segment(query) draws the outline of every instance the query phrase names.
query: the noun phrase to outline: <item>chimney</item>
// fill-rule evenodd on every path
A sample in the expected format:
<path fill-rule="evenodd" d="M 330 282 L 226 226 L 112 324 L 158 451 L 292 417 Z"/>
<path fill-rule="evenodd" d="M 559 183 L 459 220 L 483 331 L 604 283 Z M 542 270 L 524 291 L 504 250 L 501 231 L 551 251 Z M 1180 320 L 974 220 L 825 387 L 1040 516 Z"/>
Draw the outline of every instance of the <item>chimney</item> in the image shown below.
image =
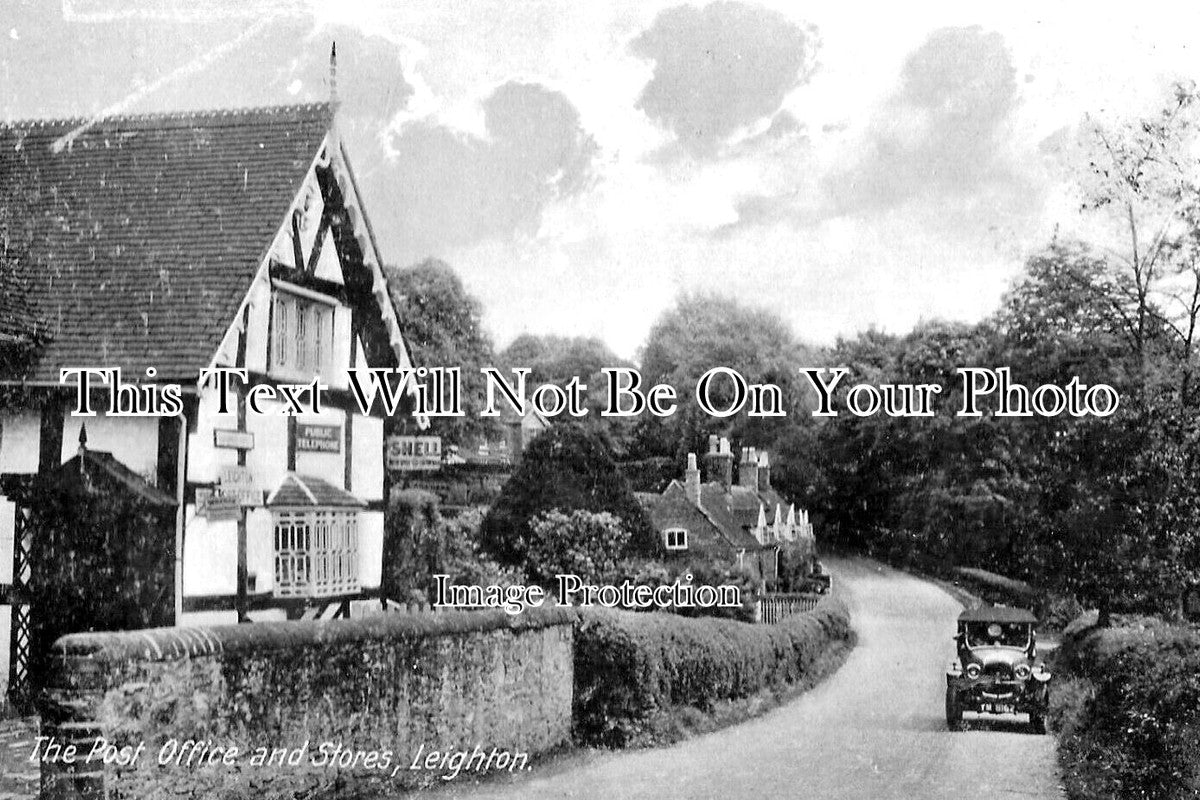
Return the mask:
<path fill-rule="evenodd" d="M 700 494 L 701 488 L 700 473 L 697 464 L 696 454 L 690 452 L 687 457 L 687 466 L 684 476 L 684 484 L 687 497 L 694 505 L 700 506 Z"/>
<path fill-rule="evenodd" d="M 710 451 L 706 456 L 706 464 L 709 480 L 720 483 L 724 489 L 728 490 L 732 483 L 733 465 L 733 459 L 728 440 L 724 438 L 717 439 L 716 448 L 712 444 L 712 440 L 717 437 L 710 437 Z"/>
<path fill-rule="evenodd" d="M 770 466 L 768 452 L 764 450 L 759 454 L 758 461 L 758 485 L 763 489 L 771 489 L 770 474 Z"/>
<path fill-rule="evenodd" d="M 758 458 L 755 448 L 743 448 L 743 454 L 741 462 L 739 466 L 739 485 L 757 491 L 759 487 L 758 464 Z"/>

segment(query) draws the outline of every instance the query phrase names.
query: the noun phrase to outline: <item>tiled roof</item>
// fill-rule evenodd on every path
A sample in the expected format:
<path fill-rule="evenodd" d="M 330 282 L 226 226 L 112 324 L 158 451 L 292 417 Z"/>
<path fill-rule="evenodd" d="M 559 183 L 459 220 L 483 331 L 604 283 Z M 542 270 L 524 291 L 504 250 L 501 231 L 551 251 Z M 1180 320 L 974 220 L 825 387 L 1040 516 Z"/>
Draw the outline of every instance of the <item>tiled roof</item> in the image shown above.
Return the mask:
<path fill-rule="evenodd" d="M 761 546 L 755 537 L 746 530 L 757 523 L 759 502 L 757 498 L 749 488 L 733 486 L 727 491 L 721 483 L 710 482 L 701 485 L 701 505 L 708 515 L 739 548 L 754 549 Z"/>
<path fill-rule="evenodd" d="M 366 503 L 349 492 L 318 477 L 288 473 L 276 489 L 268 497 L 266 505 L 273 507 L 365 507 Z"/>
<path fill-rule="evenodd" d="M 112 453 L 102 451 L 84 450 L 74 458 L 66 462 L 59 469 L 63 471 L 78 470 L 81 458 L 90 474 L 94 475 L 98 472 L 122 487 L 131 494 L 150 504 L 171 509 L 177 505 L 176 499 L 150 483 L 116 459 Z"/>
<path fill-rule="evenodd" d="M 25 375 L 0 375 L 0 379 L 57 380 L 60 367 L 91 365 L 120 366 L 139 379 L 147 366 L 158 368 L 158 377 L 193 380 L 215 353 L 327 132 L 331 113 L 327 103 L 301 106 L 181 114 L 116 117 L 97 122 L 56 151 L 55 143 L 85 123 L 81 120 L 18 122 L 0 126 L 0 200 L 17 216 L 19 275 L 0 273 L 0 291 L 25 295 L 24 310 L 14 303 L 0 304 L 0 332 L 35 325 L 47 342 Z"/>
<path fill-rule="evenodd" d="M 655 530 L 662 531 L 668 528 L 682 527 L 689 531 L 689 535 L 704 540 L 738 546 L 727 537 L 722 530 L 688 499 L 679 484 L 675 482 L 662 494 L 637 492 L 635 496 L 647 513 Z M 678 487 L 680 491 L 673 491 L 672 487 Z"/>

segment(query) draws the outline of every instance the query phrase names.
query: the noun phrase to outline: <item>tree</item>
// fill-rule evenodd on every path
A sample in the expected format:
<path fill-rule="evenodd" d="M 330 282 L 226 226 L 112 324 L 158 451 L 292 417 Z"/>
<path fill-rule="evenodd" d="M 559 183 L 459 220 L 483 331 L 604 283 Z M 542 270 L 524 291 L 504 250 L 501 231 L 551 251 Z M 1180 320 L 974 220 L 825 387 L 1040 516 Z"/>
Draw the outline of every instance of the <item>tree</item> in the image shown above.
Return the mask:
<path fill-rule="evenodd" d="M 1089 117 L 1081 129 L 1088 164 L 1079 177 L 1084 210 L 1106 214 L 1112 227 L 1097 237 L 1105 243 L 1106 283 L 1095 287 L 1103 292 L 1107 312 L 1122 331 L 1139 366 L 1143 391 L 1154 392 L 1160 372 L 1151 363 L 1165 348 L 1185 358 L 1178 385 L 1185 395 L 1190 389 L 1195 336 L 1200 313 L 1200 232 L 1195 225 L 1200 218 L 1200 181 L 1193 153 L 1200 127 L 1200 105 L 1194 85 L 1175 84 L 1170 98 L 1156 114 L 1140 119 L 1105 123 Z"/>
<path fill-rule="evenodd" d="M 629 535 L 629 554 L 653 552 L 656 540 L 648 519 L 602 444 L 579 426 L 560 423 L 538 436 L 526 450 L 521 464 L 507 482 L 485 518 L 481 535 L 484 547 L 502 564 L 520 567 L 535 573 L 540 567 L 530 555 L 531 544 L 535 539 L 532 521 L 541 514 L 555 510 L 568 514 L 576 510 L 611 513 Z"/>
<path fill-rule="evenodd" d="M 498 361 L 505 369 L 526 368 L 530 370 L 527 382 L 531 388 L 546 382 L 564 386 L 576 376 L 588 386 L 585 402 L 587 416 L 574 420 L 603 441 L 608 450 L 626 457 L 637 419 L 604 417 L 600 414 L 606 403 L 605 393 L 608 381 L 601 371 L 606 368 L 633 367 L 632 363 L 619 357 L 600 339 L 593 337 L 568 337 L 553 335 L 521 334 L 499 354 Z"/>
<path fill-rule="evenodd" d="M 382 593 L 384 597 L 405 602 L 417 595 L 427 599 L 433 580 L 432 576 L 441 571 L 441 566 L 446 560 L 446 546 L 437 496 L 427 491 L 411 489 L 396 493 L 391 500 L 386 520 L 383 551 Z"/>
<path fill-rule="evenodd" d="M 524 584 L 524 577 L 520 572 L 500 567 L 479 548 L 479 537 L 483 511 L 473 508 L 448 519 L 440 513 L 438 496 L 424 490 L 405 490 L 394 494 L 386 519 L 383 553 L 382 593 L 384 597 L 406 602 L 411 599 L 431 602 L 434 598 L 436 574 L 447 574 L 453 583 L 479 586 Z"/>
<path fill-rule="evenodd" d="M 1169 374 L 1185 355 L 1179 349 L 1155 346 L 1170 336 L 1159 316 L 1148 316 L 1140 343 L 1119 282 L 1108 262 L 1086 246 L 1057 242 L 1028 261 L 1025 274 L 1006 297 L 997 319 L 1002 336 L 996 360 L 1020 364 L 1032 383 L 1048 382 L 1062 385 L 1075 376 L 1085 383 L 1105 382 L 1116 387 L 1122 399 L 1119 412 L 1108 418 L 1077 419 L 1065 416 L 1022 420 L 1018 450 L 1023 474 L 1036 490 L 1031 497 L 1036 516 L 1025 518 L 1029 562 L 1036 562 L 1042 581 L 1099 608 L 1104 623 L 1118 610 L 1163 611 L 1198 572 L 1194 532 L 1198 526 L 1197 457 L 1194 415 L 1181 404 L 1181 392 L 1145 390 L 1156 370 Z"/>
<path fill-rule="evenodd" d="M 681 459 L 688 451 L 702 450 L 708 435 L 716 433 L 759 447 L 769 446 L 792 425 L 804 424 L 805 397 L 798 379 L 798 368 L 815 362 L 812 350 L 800 343 L 786 323 L 771 310 L 744 305 L 733 299 L 703 294 L 682 294 L 675 306 L 662 314 L 650 330 L 642 356 L 642 374 L 648 384 L 667 383 L 675 387 L 680 409 L 663 423 L 673 432 L 676 448 L 674 453 L 658 453 Z M 727 367 L 736 370 L 750 383 L 771 383 L 782 389 L 784 417 L 749 418 L 744 411 L 728 421 L 706 415 L 695 403 L 695 386 L 704 373 L 715 367 Z M 727 407 L 733 396 L 728 381 L 713 385 L 713 405 Z"/>
<path fill-rule="evenodd" d="M 478 300 L 467 293 L 460 279 L 450 266 L 438 259 L 429 259 L 406 269 L 386 268 L 389 289 L 411 357 L 416 365 L 427 367 L 459 367 L 462 372 L 464 416 L 456 418 L 438 418 L 432 421 L 434 431 L 454 441 L 478 435 L 495 434 L 494 420 L 479 415 L 483 401 L 480 367 L 492 366 L 495 360 L 492 343 L 482 324 L 482 307 Z"/>

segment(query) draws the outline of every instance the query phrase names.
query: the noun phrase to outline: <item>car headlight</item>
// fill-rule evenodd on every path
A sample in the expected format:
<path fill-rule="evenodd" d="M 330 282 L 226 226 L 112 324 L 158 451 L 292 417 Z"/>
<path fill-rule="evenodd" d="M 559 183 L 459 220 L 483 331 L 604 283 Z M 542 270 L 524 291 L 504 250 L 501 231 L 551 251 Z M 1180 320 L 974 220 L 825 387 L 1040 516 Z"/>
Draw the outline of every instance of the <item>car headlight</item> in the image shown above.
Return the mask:
<path fill-rule="evenodd" d="M 1020 664 L 1015 667 L 1014 671 L 1015 677 L 1019 680 L 1024 681 L 1029 679 L 1032 673 L 1031 668 L 1026 664 Z"/>
<path fill-rule="evenodd" d="M 966 672 L 967 677 L 971 679 L 976 679 L 981 675 L 982 669 L 978 663 L 972 663 L 967 665 Z"/>

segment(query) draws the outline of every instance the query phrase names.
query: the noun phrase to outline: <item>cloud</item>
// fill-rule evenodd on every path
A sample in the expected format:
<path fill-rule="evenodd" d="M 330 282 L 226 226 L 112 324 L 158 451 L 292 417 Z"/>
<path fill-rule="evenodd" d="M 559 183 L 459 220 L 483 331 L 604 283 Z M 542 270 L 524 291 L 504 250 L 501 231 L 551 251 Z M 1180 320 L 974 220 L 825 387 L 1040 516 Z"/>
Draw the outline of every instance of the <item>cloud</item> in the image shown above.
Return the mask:
<path fill-rule="evenodd" d="M 386 250 L 392 257 L 406 262 L 494 237 L 510 237 L 516 232 L 535 233 L 545 208 L 554 201 L 574 195 L 590 184 L 597 147 L 591 135 L 582 127 L 578 111 L 564 95 L 535 83 L 507 82 L 496 89 L 482 103 L 485 137 L 453 129 L 431 118 L 410 121 L 388 139 L 386 152 L 370 175 L 368 193 L 373 195 L 372 207 L 387 209 L 389 242 Z"/>
<path fill-rule="evenodd" d="M 1018 102 L 1016 74 L 1004 37 L 975 27 L 938 29 L 906 60 L 896 89 L 873 117 L 864 136 L 854 143 L 855 155 L 844 168 L 832 170 L 824 183 L 837 211 L 846 213 L 893 208 L 916 198 L 992 195 L 994 200 L 1015 200 L 1014 194 L 1024 191 L 1020 171 L 1007 145 L 1012 113 Z"/>
<path fill-rule="evenodd" d="M 716 2 L 702 8 L 681 6 L 661 11 L 650 27 L 631 42 L 631 53 L 654 62 L 653 74 L 636 103 L 646 115 L 675 134 L 680 147 L 695 158 L 713 158 L 733 134 L 775 114 L 790 91 L 809 80 L 814 70 L 818 44 L 815 28 L 798 26 L 778 12 L 738 2 Z"/>

